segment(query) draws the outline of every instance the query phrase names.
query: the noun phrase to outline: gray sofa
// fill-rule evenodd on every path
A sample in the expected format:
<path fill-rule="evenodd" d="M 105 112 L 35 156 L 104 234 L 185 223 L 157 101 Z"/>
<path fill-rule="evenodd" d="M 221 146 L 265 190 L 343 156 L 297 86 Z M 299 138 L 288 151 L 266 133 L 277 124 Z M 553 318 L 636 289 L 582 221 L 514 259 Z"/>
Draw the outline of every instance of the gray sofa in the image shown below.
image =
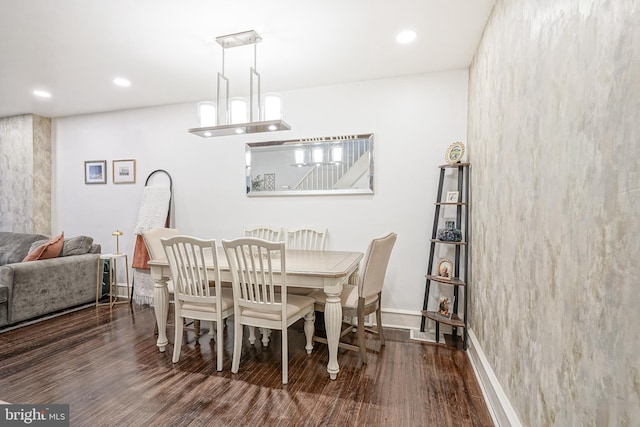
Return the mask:
<path fill-rule="evenodd" d="M 94 301 L 96 297 L 96 284 L 100 265 L 99 261 L 101 246 L 93 243 L 93 238 L 82 236 L 65 239 L 60 256 L 53 258 L 26 262 L 22 262 L 29 252 L 48 240 L 46 236 L 35 234 L 0 232 L 0 327 L 11 325 L 41 316 Z"/>

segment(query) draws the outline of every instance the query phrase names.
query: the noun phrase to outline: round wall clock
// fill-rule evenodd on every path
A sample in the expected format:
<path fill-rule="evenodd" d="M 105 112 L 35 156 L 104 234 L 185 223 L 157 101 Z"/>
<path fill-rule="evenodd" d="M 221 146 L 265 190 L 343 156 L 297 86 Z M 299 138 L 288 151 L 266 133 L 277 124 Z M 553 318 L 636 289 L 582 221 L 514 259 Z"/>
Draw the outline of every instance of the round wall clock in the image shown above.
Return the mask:
<path fill-rule="evenodd" d="M 450 164 L 454 164 L 460 162 L 464 153 L 464 144 L 461 142 L 455 142 L 449 146 L 446 152 L 445 157 L 446 162 Z"/>

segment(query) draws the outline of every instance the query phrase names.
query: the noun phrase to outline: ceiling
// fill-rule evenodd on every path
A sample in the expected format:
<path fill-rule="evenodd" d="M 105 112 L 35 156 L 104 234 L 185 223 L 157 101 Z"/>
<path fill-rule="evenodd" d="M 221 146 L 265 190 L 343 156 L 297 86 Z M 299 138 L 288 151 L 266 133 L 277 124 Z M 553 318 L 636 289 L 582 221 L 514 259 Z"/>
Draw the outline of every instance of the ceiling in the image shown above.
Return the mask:
<path fill-rule="evenodd" d="M 264 40 L 257 45 L 257 69 L 262 77 L 262 92 L 281 91 L 469 67 L 495 0 L 195 0 L 2 0 L 0 18 L 0 117 L 31 113 L 48 117 L 55 117 L 213 99 L 216 95 L 216 73 L 221 70 L 222 49 L 214 37 L 249 30 L 256 30 Z M 225 74 L 230 78 L 230 95 L 245 95 L 249 85 L 249 67 L 253 60 L 253 47 L 245 46 L 225 50 Z M 407 46 L 395 42 L 396 34 L 405 28 L 417 31 L 417 40 Z M 133 83 L 127 89 L 112 84 L 113 77 L 125 77 Z M 48 91 L 53 97 L 46 99 L 37 98 L 31 93 L 36 89 Z"/>

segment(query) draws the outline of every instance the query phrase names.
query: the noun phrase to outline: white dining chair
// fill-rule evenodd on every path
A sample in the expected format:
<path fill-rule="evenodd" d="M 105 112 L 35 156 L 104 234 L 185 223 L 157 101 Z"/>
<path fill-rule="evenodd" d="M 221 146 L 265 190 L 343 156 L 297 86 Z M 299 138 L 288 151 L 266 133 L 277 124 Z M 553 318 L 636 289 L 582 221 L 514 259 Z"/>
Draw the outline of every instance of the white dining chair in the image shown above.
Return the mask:
<path fill-rule="evenodd" d="M 288 229 L 286 233 L 287 239 L 287 249 L 312 250 L 325 250 L 325 245 L 327 233 L 327 229 L 322 229 L 307 227 L 305 228 L 300 228 Z"/>
<path fill-rule="evenodd" d="M 269 241 L 277 242 L 281 241 L 282 228 L 280 228 L 269 226 L 255 226 L 251 227 L 245 227 L 244 232 L 244 237 L 249 237 L 261 239 Z M 265 347 L 269 344 L 271 330 L 262 327 L 260 330 L 262 334 L 262 342 Z M 249 329 L 249 340 L 252 345 L 256 341 L 255 328 L 251 327 Z"/>
<path fill-rule="evenodd" d="M 228 289 L 223 289 L 221 285 L 215 240 L 204 240 L 189 236 L 177 236 L 161 239 L 166 255 L 174 285 L 175 328 L 174 347 L 172 362 L 176 364 L 179 360 L 182 343 L 183 329 L 183 318 L 197 319 L 206 321 L 215 322 L 216 334 L 217 370 L 221 372 L 223 364 L 223 320 L 233 314 L 234 305 L 232 291 Z"/>
<path fill-rule="evenodd" d="M 385 345 L 381 314 L 381 295 L 390 256 L 398 235 L 392 232 L 371 241 L 364 257 L 356 285 L 345 284 L 341 296 L 343 316 L 357 317 L 357 325 L 345 324 L 346 328 L 342 330 L 340 337 L 344 337 L 356 327 L 358 346 L 340 341 L 339 347 L 360 352 L 360 362 L 367 364 L 367 358 L 365 342 L 365 331 L 377 333 L 380 338 L 381 346 Z M 315 310 L 324 312 L 326 301 L 326 293 L 322 290 L 316 290 L 310 296 L 316 299 Z M 364 320 L 365 316 L 374 312 L 376 313 L 376 330 L 365 328 Z M 327 343 L 327 339 L 320 337 L 313 337 L 316 342 Z"/>
<path fill-rule="evenodd" d="M 280 228 L 268 226 L 255 226 L 253 227 L 244 227 L 244 237 L 251 237 L 265 240 L 270 241 L 277 242 L 281 241 L 282 229 Z"/>
<path fill-rule="evenodd" d="M 243 332 L 243 325 L 282 331 L 282 384 L 288 384 L 288 327 L 300 319 L 304 317 L 304 330 L 306 338 L 306 350 L 309 355 L 313 348 L 314 318 L 314 299 L 306 296 L 288 295 L 287 290 L 285 242 L 274 242 L 253 238 L 241 238 L 230 241 L 222 240 L 232 277 L 234 309 L 234 344 L 232 364 L 232 373 L 238 373 L 241 355 Z"/>

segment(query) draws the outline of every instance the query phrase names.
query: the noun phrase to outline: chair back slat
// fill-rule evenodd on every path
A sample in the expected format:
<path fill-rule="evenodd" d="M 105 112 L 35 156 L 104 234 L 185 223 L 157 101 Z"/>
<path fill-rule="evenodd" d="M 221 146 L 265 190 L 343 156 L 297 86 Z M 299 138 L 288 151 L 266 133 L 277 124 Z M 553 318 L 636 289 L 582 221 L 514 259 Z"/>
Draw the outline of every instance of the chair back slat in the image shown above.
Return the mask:
<path fill-rule="evenodd" d="M 215 240 L 204 240 L 188 236 L 176 236 L 174 237 L 161 239 L 174 282 L 174 292 L 179 300 L 186 296 L 188 299 L 212 297 L 210 282 L 220 283 Z M 216 277 L 211 278 L 207 266 L 208 261 L 212 263 Z"/>
<path fill-rule="evenodd" d="M 259 226 L 255 227 L 248 227 L 244 229 L 244 237 L 251 237 L 264 240 L 274 242 L 280 242 L 281 238 L 282 229 L 280 228 L 265 226 Z"/>
<path fill-rule="evenodd" d="M 241 238 L 230 241 L 222 241 L 231 271 L 234 296 L 240 306 L 251 307 L 262 310 L 280 311 L 286 304 L 286 282 L 285 265 L 284 242 L 270 242 L 262 239 L 252 238 Z M 276 300 L 276 293 L 282 293 L 281 300 Z"/>
<path fill-rule="evenodd" d="M 358 290 L 358 295 L 365 298 L 380 293 L 383 287 L 385 277 L 391 253 L 398 235 L 392 232 L 383 236 L 373 239 L 370 243 L 364 258 L 362 272 L 359 277 Z"/>
<path fill-rule="evenodd" d="M 300 228 L 296 229 L 291 229 L 287 231 L 287 249 L 308 250 L 324 250 L 325 248 L 327 229 L 305 228 Z"/>

